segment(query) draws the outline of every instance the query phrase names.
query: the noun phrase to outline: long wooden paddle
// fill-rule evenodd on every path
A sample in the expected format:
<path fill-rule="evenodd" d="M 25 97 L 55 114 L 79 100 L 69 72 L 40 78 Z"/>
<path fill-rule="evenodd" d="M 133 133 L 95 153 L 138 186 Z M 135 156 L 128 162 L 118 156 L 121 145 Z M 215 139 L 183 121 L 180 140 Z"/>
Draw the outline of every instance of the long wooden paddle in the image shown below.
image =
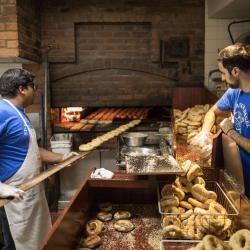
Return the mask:
<path fill-rule="evenodd" d="M 42 172 L 38 175 L 26 182 L 17 187 L 24 191 L 25 191 L 39 184 L 46 179 L 59 171 L 66 167 L 68 167 L 77 161 L 85 157 L 88 153 L 89 152 L 86 152 L 82 153 L 78 154 L 80 155 L 74 156 L 61 163 L 54 165 L 47 170 Z M 8 198 L 0 198 L 0 207 L 4 206 L 5 205 L 13 199 L 12 197 Z"/>

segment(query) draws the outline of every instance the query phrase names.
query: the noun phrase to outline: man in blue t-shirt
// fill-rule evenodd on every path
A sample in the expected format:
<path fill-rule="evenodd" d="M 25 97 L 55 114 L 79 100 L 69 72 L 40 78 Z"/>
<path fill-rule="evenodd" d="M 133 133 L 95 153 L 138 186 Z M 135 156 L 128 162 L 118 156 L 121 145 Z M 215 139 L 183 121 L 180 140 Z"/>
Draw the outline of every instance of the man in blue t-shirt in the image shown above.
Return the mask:
<path fill-rule="evenodd" d="M 34 80 L 35 76 L 29 71 L 22 69 L 8 69 L 0 78 L 0 94 L 3 98 L 0 102 L 0 198 L 12 197 L 16 198 L 4 206 L 4 208 L 0 207 L 0 221 L 4 237 L 4 249 L 12 250 L 17 249 L 38 249 L 39 243 L 51 226 L 50 215 L 43 187 L 42 185 L 38 185 L 24 192 L 17 187 L 38 175 L 41 170 L 41 162 L 50 163 L 50 164 L 62 162 L 76 153 L 72 152 L 65 155 L 51 152 L 38 147 L 35 132 L 29 120 L 24 111 L 24 109 L 33 103 L 36 87 Z"/>
<path fill-rule="evenodd" d="M 220 99 L 209 111 L 206 115 L 201 133 L 198 135 L 205 137 L 205 135 L 209 133 L 215 121 L 216 116 L 222 113 L 222 112 L 230 110 L 233 114 L 233 119 L 227 118 L 220 123 L 220 126 L 224 133 L 233 139 L 239 147 L 243 170 L 246 196 L 250 199 L 250 45 L 236 44 L 235 45 L 231 45 L 221 50 L 219 54 L 218 65 L 221 75 L 222 80 L 227 82 L 230 87 Z"/>

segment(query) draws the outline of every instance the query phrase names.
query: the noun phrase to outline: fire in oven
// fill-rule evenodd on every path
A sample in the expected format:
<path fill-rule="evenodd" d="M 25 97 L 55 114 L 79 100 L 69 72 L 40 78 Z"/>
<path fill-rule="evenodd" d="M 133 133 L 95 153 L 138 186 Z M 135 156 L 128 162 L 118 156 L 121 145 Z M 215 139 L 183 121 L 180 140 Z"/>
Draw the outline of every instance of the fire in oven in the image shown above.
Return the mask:
<path fill-rule="evenodd" d="M 120 107 L 102 108 L 69 107 L 65 108 L 58 108 L 52 109 L 53 133 L 66 132 L 73 132 L 83 137 L 89 136 L 91 134 L 92 138 L 79 146 L 80 151 L 88 151 L 96 148 L 101 149 L 100 145 L 108 138 L 112 138 L 114 132 L 116 139 L 115 147 L 117 152 L 116 157 L 117 166 L 121 169 L 126 168 L 127 172 L 142 174 L 151 172 L 154 173 L 158 172 L 162 173 L 167 169 L 165 164 L 175 166 L 175 161 L 173 164 L 166 161 L 166 157 L 160 158 L 157 156 L 169 155 L 174 156 L 173 146 L 172 121 L 171 109 L 168 107 Z M 135 126 L 130 127 L 124 131 L 116 131 L 129 124 L 133 120 L 141 121 Z M 89 132 L 87 134 L 82 135 L 82 132 Z M 179 168 L 173 171 L 179 171 Z"/>
<path fill-rule="evenodd" d="M 171 122 L 171 109 L 167 107 L 125 107 L 99 108 L 77 107 L 64 107 L 60 108 L 51 108 L 52 122 L 52 126 L 53 132 L 66 132 L 73 131 L 77 132 L 86 131 L 97 131 L 103 132 L 111 130 L 118 126 L 126 123 L 131 120 L 140 120 L 142 121 L 139 126 L 135 127 L 137 131 L 144 130 L 158 131 L 159 128 L 165 126 L 170 126 Z"/>

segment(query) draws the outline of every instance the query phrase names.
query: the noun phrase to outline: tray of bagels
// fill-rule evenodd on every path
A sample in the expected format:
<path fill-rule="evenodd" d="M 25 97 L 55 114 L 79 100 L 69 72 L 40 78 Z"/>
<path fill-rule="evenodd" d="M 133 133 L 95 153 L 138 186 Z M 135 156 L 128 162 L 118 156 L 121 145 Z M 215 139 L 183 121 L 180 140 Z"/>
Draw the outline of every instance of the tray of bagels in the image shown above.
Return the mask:
<path fill-rule="evenodd" d="M 181 165 L 185 172 L 177 177 L 173 183 L 159 183 L 158 190 L 158 208 L 161 215 L 161 223 L 163 234 L 163 239 L 201 240 L 206 234 L 212 234 L 223 240 L 227 240 L 231 236 L 235 229 L 235 221 L 239 213 L 238 211 L 220 186 L 216 181 L 205 181 L 203 178 L 203 171 L 199 165 L 188 160 Z"/>
<path fill-rule="evenodd" d="M 217 249 L 224 250 L 246 250 L 250 249 L 250 231 L 247 229 L 241 229 L 232 234 L 228 240 L 229 241 L 223 241 L 218 237 L 214 235 L 210 234 L 204 236 L 202 240 L 162 240 L 160 246 L 160 250 L 219 250 Z"/>

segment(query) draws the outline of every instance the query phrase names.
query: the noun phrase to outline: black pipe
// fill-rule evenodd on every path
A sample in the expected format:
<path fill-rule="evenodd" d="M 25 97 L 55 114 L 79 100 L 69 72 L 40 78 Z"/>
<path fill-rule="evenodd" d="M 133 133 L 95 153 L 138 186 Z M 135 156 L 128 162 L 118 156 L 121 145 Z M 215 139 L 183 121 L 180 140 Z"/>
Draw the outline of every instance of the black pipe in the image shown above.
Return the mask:
<path fill-rule="evenodd" d="M 85 70 L 78 72 L 69 74 L 62 77 L 57 78 L 50 82 L 54 82 L 65 79 L 66 78 L 76 76 L 85 73 L 89 73 L 97 71 L 111 70 L 115 69 L 116 70 L 127 70 L 137 72 L 144 73 L 155 76 L 160 77 L 165 79 L 170 80 L 174 82 L 178 82 L 179 80 L 178 78 L 174 78 L 166 76 L 162 74 L 159 74 L 142 70 L 140 70 L 129 68 L 110 67 L 109 67 L 105 67 L 107 68 L 100 68 Z"/>
<path fill-rule="evenodd" d="M 237 24 L 241 23 L 250 22 L 250 19 L 245 19 L 247 20 L 236 21 L 232 21 L 234 22 L 229 23 L 228 28 L 229 35 L 231 40 L 234 45 L 235 43 L 235 41 L 232 35 L 231 28 L 231 27 L 233 24 Z"/>

